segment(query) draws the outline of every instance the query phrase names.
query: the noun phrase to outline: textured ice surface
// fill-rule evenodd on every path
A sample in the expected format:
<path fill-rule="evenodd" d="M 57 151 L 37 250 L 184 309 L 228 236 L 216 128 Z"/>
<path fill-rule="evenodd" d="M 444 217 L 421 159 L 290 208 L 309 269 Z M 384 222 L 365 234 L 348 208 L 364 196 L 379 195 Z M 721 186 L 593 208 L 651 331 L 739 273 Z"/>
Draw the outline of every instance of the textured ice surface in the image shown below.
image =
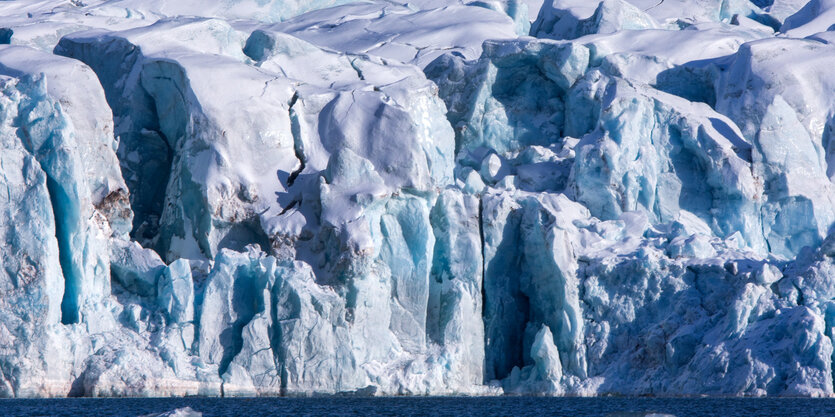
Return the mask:
<path fill-rule="evenodd" d="M 274 25 L 275 29 L 324 47 L 343 52 L 374 55 L 396 62 L 409 63 L 423 67 L 441 54 L 454 51 L 469 58 L 475 58 L 480 55 L 482 42 L 487 39 L 511 39 L 527 34 L 529 25 L 525 8 L 515 0 L 505 1 L 476 1 L 472 2 L 437 0 L 422 0 L 401 5 L 391 2 L 359 2 L 339 7 L 320 10 Z M 520 28 L 520 19 L 525 22 Z"/>
<path fill-rule="evenodd" d="M 0 73 L 0 310 L 0 397 L 332 394 L 499 394 L 832 395 L 833 329 L 835 322 L 834 102 L 832 1 L 580 0 L 288 1 L 167 2 L 150 0 L 0 1 Z"/>

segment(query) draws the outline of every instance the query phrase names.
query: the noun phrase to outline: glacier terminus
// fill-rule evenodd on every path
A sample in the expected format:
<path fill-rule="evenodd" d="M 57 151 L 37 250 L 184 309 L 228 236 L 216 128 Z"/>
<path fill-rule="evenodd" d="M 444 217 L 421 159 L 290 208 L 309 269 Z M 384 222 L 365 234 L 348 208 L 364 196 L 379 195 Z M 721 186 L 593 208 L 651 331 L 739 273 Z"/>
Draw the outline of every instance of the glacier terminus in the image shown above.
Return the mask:
<path fill-rule="evenodd" d="M 3 0 L 0 8 L 0 397 L 130 396 L 425 395 L 616 395 L 832 396 L 835 373 L 835 0 Z"/>

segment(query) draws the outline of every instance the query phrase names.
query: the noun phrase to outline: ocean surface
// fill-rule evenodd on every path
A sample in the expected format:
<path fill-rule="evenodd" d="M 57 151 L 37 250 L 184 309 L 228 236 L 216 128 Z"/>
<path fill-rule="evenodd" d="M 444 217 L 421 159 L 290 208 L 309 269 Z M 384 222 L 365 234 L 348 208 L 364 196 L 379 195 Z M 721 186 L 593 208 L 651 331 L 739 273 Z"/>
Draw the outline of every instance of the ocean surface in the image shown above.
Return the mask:
<path fill-rule="evenodd" d="M 679 417 L 736 416 L 786 416 L 790 417 L 813 416 L 818 417 L 835 416 L 835 399 L 755 398 L 555 398 L 533 397 L 445 398 L 409 398 L 405 397 L 385 398 L 317 397 L 313 398 L 265 398 L 243 399 L 217 398 L 137 399 L 57 399 L 35 400 L 0 400 L 0 416 L 134 416 L 163 413 L 186 407 L 190 407 L 206 416 L 317 416 L 321 415 L 350 416 L 561 416 L 641 417 L 661 414 Z"/>

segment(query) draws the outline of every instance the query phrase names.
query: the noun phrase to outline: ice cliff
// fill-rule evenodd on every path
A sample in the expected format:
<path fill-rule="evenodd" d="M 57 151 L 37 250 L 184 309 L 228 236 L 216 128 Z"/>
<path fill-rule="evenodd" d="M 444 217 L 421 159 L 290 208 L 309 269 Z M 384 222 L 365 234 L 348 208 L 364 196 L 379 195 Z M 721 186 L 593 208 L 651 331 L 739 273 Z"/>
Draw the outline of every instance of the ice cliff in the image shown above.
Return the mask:
<path fill-rule="evenodd" d="M 835 36 L 835 2 L 828 0 L 518 0 L 312 1 L 10 0 L 0 2 L 0 377 L 0 397 L 70 396 L 297 395 L 325 393 L 442 395 L 473 394 L 832 395 L 835 315 Z"/>

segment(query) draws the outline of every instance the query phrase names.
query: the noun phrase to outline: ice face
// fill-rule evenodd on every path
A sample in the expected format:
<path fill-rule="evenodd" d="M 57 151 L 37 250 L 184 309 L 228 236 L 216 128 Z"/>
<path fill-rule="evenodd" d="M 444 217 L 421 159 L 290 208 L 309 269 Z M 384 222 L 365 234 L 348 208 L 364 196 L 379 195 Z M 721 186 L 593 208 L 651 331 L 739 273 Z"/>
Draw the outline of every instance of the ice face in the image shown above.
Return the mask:
<path fill-rule="evenodd" d="M 150 0 L 99 0 L 82 3 L 0 1 L 0 70 L 0 211 L 0 256 L 0 395 L 10 397 L 64 396 L 281 395 L 352 392 L 357 394 L 738 395 L 832 395 L 835 247 L 832 182 L 832 41 L 830 7 L 826 1 L 796 2 L 607 0 L 600 2 L 419 0 L 402 5 L 381 1 L 175 3 Z"/>
<path fill-rule="evenodd" d="M 602 88 L 598 126 L 590 132 L 575 146 L 576 158 L 571 180 L 576 199 L 588 207 L 593 215 L 602 219 L 613 219 L 628 211 L 643 211 L 654 224 L 675 220 L 683 210 L 692 213 L 706 222 L 718 236 L 726 236 L 739 231 L 751 249 L 762 250 L 761 229 L 757 223 L 757 206 L 754 202 L 761 193 L 751 174 L 750 148 L 739 133 L 732 130 L 730 121 L 700 103 L 690 103 L 662 93 L 645 97 L 641 91 L 618 80 L 606 81 L 590 71 L 591 81 Z M 646 146 L 659 147 L 651 151 Z M 583 83 L 577 86 L 585 90 Z"/>
<path fill-rule="evenodd" d="M 814 0 L 807 2 L 775 2 L 775 6 L 779 7 L 778 11 L 784 16 L 788 15 L 784 20 L 779 31 L 789 34 L 793 37 L 800 38 L 809 36 L 819 32 L 831 31 L 833 22 L 833 14 L 835 14 L 835 4 L 830 0 Z"/>
<path fill-rule="evenodd" d="M 525 40 L 509 42 L 485 42 L 482 58 L 475 62 L 465 62 L 460 58 L 448 55 L 440 57 L 426 68 L 427 75 L 441 85 L 440 94 L 448 107 L 450 121 L 456 129 L 456 148 L 458 152 L 489 148 L 503 154 L 520 150 L 531 145 L 545 146 L 558 141 L 565 129 L 564 98 L 566 91 L 586 70 L 588 63 L 588 49 L 574 44 Z"/>
<path fill-rule="evenodd" d="M 109 294 L 108 238 L 126 238 L 126 227 L 130 222 L 131 212 L 126 200 L 127 191 L 118 171 L 111 126 L 102 115 L 107 110 L 100 108 L 98 113 L 85 113 L 83 107 L 88 105 L 104 104 L 104 98 L 93 74 L 75 61 L 16 47 L 7 47 L 2 52 L 5 57 L 4 73 L 26 77 L 24 68 L 28 66 L 42 75 L 29 76 L 28 82 L 21 84 L 16 120 L 19 125 L 17 133 L 46 176 L 52 211 L 55 217 L 55 233 L 60 253 L 59 258 L 65 281 L 62 304 L 62 322 L 67 324 L 80 322 L 84 315 L 100 309 L 103 297 Z M 79 72 L 78 76 L 68 80 L 66 72 Z"/>
<path fill-rule="evenodd" d="M 573 39 L 591 34 L 610 34 L 622 30 L 639 30 L 656 28 L 658 25 L 651 16 L 624 0 L 606 0 L 599 3 L 591 15 L 587 17 L 583 16 L 587 11 L 589 6 L 575 2 L 566 4 L 546 1 L 531 29 L 531 35 L 542 38 L 563 39 Z"/>
<path fill-rule="evenodd" d="M 716 109 L 725 113 L 740 127 L 747 140 L 753 144 L 752 152 L 753 172 L 763 183 L 767 198 L 762 208 L 764 233 L 772 252 L 785 256 L 796 254 L 802 246 L 817 246 L 827 234 L 832 221 L 831 194 L 827 191 L 831 186 L 831 152 L 828 147 L 833 104 L 830 98 L 818 96 L 811 92 L 829 88 L 829 81 L 820 72 L 827 61 L 824 52 L 830 45 L 805 40 L 775 39 L 752 42 L 742 46 L 719 84 Z M 785 57 L 780 60 L 766 63 L 757 58 L 777 49 L 792 48 L 797 55 L 810 57 L 809 65 L 798 65 L 799 60 Z M 785 68 L 791 68 L 790 72 L 776 73 L 771 65 L 781 65 Z"/>

